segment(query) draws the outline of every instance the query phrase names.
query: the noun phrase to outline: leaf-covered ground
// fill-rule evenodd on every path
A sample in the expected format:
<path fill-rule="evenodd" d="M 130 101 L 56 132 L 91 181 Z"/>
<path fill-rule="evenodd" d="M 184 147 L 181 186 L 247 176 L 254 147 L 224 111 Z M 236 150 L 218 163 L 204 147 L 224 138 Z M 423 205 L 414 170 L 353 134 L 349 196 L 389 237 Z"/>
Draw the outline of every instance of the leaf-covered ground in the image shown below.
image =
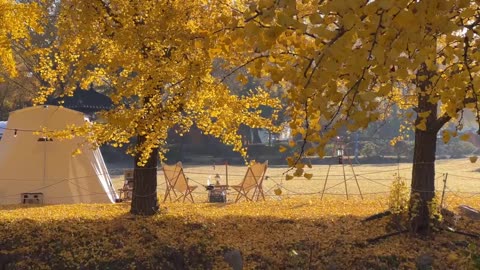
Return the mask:
<path fill-rule="evenodd" d="M 146 218 L 130 216 L 128 204 L 104 205 L 80 205 L 31 207 L 7 206 L 0 207 L 0 268 L 13 269 L 230 269 L 224 258 L 224 254 L 231 249 L 240 249 L 246 269 L 414 269 L 419 256 L 433 258 L 433 269 L 480 269 L 480 244 L 478 239 L 444 231 L 437 232 L 427 239 L 419 239 L 403 234 L 370 243 L 365 240 L 388 234 L 388 217 L 367 222 L 362 221 L 366 217 L 385 210 L 385 198 L 371 198 L 366 200 L 330 198 L 322 200 L 317 197 L 292 198 L 255 203 L 221 204 L 190 204 L 174 203 L 162 204 L 161 213 L 153 217 Z M 480 234 L 480 222 L 461 217 L 456 219 L 456 229 L 476 234 Z M 460 203 L 480 208 L 480 197 L 456 201 L 453 196 L 447 200 L 448 209 L 455 210 Z"/>

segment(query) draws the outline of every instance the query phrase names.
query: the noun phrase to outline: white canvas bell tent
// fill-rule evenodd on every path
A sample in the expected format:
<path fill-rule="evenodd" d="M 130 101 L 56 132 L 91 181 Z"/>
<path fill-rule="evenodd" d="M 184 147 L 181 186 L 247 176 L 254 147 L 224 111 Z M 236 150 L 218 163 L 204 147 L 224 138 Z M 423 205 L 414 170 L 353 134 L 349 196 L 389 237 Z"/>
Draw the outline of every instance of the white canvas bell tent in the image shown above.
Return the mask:
<path fill-rule="evenodd" d="M 47 130 L 61 130 L 70 125 L 82 125 L 86 122 L 83 113 L 61 107 L 53 106 L 35 106 L 11 112 L 2 138 L 0 142 L 0 204 L 36 203 L 53 204 L 94 203 L 114 203 L 117 197 L 100 151 L 89 146 L 80 146 L 81 154 L 72 155 L 84 140 L 81 136 L 72 139 L 45 138 L 34 131 Z"/>

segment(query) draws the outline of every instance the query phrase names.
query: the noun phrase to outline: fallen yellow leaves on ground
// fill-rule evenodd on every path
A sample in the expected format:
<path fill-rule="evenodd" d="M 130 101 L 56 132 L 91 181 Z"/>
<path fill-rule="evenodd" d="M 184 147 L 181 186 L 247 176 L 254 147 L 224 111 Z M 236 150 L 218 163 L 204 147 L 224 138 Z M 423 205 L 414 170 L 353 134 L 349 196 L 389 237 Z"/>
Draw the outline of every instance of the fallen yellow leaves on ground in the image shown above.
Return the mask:
<path fill-rule="evenodd" d="M 192 204 L 172 203 L 162 204 L 161 213 L 153 217 L 138 217 L 129 215 L 129 204 L 104 205 L 88 204 L 32 207 L 20 206 L 0 206 L 0 260 L 13 269 L 193 269 L 229 269 L 223 257 L 227 250 L 238 249 L 242 254 L 245 269 L 415 269 L 417 259 L 423 255 L 432 257 L 434 269 L 474 269 L 479 266 L 480 252 L 478 239 L 444 231 L 435 232 L 430 239 L 420 239 L 404 234 L 369 243 L 367 239 L 372 239 L 389 233 L 386 218 L 365 222 L 364 218 L 386 210 L 386 197 L 373 197 L 365 200 L 337 198 L 329 198 L 322 200 L 315 196 L 307 196 L 254 203 L 222 204 Z M 479 234 L 480 222 L 461 217 L 456 221 L 458 230 Z M 480 198 L 473 198 L 458 200 L 452 197 L 447 199 L 447 206 L 453 210 L 461 203 L 479 208 Z"/>

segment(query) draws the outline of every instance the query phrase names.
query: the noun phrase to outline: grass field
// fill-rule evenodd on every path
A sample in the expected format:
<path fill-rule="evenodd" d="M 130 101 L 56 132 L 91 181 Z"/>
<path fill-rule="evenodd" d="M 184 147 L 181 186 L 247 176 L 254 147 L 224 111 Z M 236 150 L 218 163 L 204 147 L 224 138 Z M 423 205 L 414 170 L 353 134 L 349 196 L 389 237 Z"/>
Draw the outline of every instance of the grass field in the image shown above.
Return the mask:
<path fill-rule="evenodd" d="M 411 180 L 412 163 L 402 163 L 398 164 L 374 164 L 364 165 L 358 164 L 341 166 L 337 164 L 331 165 L 315 165 L 306 171 L 315 175 L 309 180 L 301 177 L 286 181 L 284 173 L 289 169 L 284 166 L 270 166 L 267 171 L 267 178 L 263 184 L 267 197 L 278 199 L 272 190 L 280 188 L 284 197 L 312 195 L 321 196 L 325 186 L 324 197 L 330 197 L 347 198 L 346 192 L 349 198 L 360 197 L 360 191 L 364 197 L 383 195 L 388 195 L 391 183 L 395 176 L 398 175 L 406 179 L 408 185 Z M 436 188 L 440 193 L 443 189 L 445 176 L 446 178 L 446 192 L 447 196 L 468 197 L 480 196 L 480 163 L 471 163 L 468 158 L 460 159 L 440 160 L 436 161 Z M 224 165 L 206 166 L 184 165 L 184 173 L 190 180 L 191 185 L 200 186 L 194 191 L 196 202 L 204 202 L 207 198 L 207 193 L 201 185 L 205 185 L 209 176 L 212 180 L 217 172 L 221 177 L 222 185 L 226 179 L 226 169 Z M 230 185 L 240 183 L 246 171 L 246 166 L 228 166 L 228 181 Z M 160 170 L 158 176 L 158 188 L 159 196 L 162 197 L 165 191 L 165 182 L 163 174 Z M 117 174 L 122 170 L 116 170 L 117 175 L 112 177 L 115 187 L 120 188 L 123 184 L 123 176 Z M 234 195 L 230 194 L 229 199 Z"/>

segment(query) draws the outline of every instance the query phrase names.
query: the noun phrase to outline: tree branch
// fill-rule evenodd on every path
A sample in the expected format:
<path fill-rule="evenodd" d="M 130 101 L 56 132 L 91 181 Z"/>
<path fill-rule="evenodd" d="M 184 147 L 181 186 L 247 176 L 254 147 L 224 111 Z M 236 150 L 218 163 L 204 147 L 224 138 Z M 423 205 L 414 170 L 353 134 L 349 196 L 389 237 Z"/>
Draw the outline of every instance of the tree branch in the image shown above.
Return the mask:
<path fill-rule="evenodd" d="M 359 88 L 361 82 L 364 78 L 367 70 L 369 69 L 371 65 L 365 65 L 367 66 L 363 67 L 362 73 L 360 77 L 345 94 L 339 104 L 336 111 L 328 123 L 324 126 L 324 130 L 328 129 L 329 127 L 333 122 L 339 114 L 348 95 L 353 91 L 355 91 L 352 101 L 347 112 L 347 117 L 349 112 L 349 111 L 355 100 L 355 98 L 358 92 L 358 86 Z M 372 59 L 373 53 L 373 49 L 374 49 L 377 42 L 378 33 L 382 27 L 381 22 L 382 24 L 383 13 L 383 11 L 380 15 L 379 22 L 377 26 L 372 44 L 369 50 L 369 55 L 368 53 L 367 61 L 371 61 Z"/>
<path fill-rule="evenodd" d="M 444 125 L 452 119 L 452 117 L 446 113 L 444 113 L 441 117 L 437 118 L 437 119 L 433 125 L 434 132 L 440 130 L 443 126 Z M 476 102 L 476 99 L 474 98 L 465 98 L 463 101 L 464 104 L 467 104 Z M 457 113 L 463 109 L 464 108 L 457 108 L 456 113 L 457 111 Z"/>
<path fill-rule="evenodd" d="M 473 96 L 475 101 L 476 115 L 477 124 L 478 123 L 480 123 L 480 109 L 478 103 L 478 97 L 474 84 L 474 79 L 472 73 L 471 68 L 468 61 L 468 50 L 470 47 L 469 39 L 467 34 L 465 34 L 464 41 L 464 56 L 463 54 L 464 61 L 469 77 L 469 85 L 472 91 Z M 480 126 L 476 133 L 480 134 Z M 465 102 L 464 105 L 465 107 Z"/>
<path fill-rule="evenodd" d="M 260 55 L 255 57 L 251 59 L 250 59 L 243 64 L 239 66 L 238 66 L 221 78 L 220 83 L 224 82 L 228 77 L 235 73 L 242 68 L 246 66 L 256 60 L 261 58 L 265 58 L 269 56 L 269 54 L 265 55 Z"/>
<path fill-rule="evenodd" d="M 113 12 L 109 4 L 110 3 L 107 3 L 103 0 L 98 0 L 101 4 L 101 5 L 105 10 L 107 14 L 112 20 L 114 22 L 117 24 L 118 24 L 119 28 L 123 27 L 123 24 L 115 17 L 117 17 Z"/>

